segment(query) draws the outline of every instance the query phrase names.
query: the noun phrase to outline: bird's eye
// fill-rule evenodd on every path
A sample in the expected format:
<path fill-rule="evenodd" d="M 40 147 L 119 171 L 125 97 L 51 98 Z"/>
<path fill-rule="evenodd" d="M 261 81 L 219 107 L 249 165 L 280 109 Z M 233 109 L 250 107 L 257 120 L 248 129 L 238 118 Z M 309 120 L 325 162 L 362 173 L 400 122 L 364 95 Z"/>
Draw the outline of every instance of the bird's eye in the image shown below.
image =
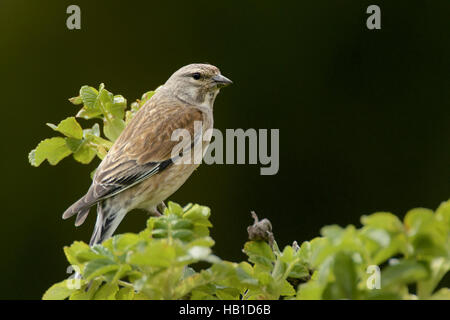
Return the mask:
<path fill-rule="evenodd" d="M 192 76 L 195 80 L 199 80 L 201 78 L 201 74 L 197 72 L 198 73 L 193 73 Z"/>

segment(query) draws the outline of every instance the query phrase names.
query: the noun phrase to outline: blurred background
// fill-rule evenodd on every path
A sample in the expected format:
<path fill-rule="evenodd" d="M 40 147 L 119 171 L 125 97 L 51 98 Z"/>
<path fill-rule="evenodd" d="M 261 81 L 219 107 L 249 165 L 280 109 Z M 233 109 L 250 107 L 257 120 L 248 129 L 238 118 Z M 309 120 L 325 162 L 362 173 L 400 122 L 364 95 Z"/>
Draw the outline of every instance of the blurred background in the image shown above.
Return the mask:
<path fill-rule="evenodd" d="M 270 219 L 279 245 L 308 240 L 318 235 L 322 226 L 332 224 L 360 226 L 359 216 L 379 211 L 390 211 L 401 217 L 413 207 L 435 208 L 450 197 L 450 36 L 450 1 L 316 1 L 179 1 L 48 1 L 1 0 L 0 5 L 0 82 L 2 121 L 2 168 L 0 244 L 1 299 L 39 299 L 50 285 L 65 278 L 67 263 L 61 248 L 77 240 L 89 241 L 95 219 L 92 213 L 82 227 L 74 228 L 74 220 L 63 221 L 60 216 L 66 208 L 85 193 L 90 183 L 89 173 L 98 165 L 98 159 L 86 167 L 68 157 L 55 167 L 45 163 L 38 168 L 29 166 L 27 155 L 42 139 L 56 135 L 45 123 L 55 123 L 76 113 L 78 108 L 67 101 L 85 84 L 97 87 L 102 81 L 113 94 L 122 94 L 131 102 L 163 83 L 178 67 L 195 62 L 208 62 L 218 66 L 235 83 L 220 93 L 215 105 L 215 127 L 222 130 L 229 128 L 280 128 L 280 170 L 276 176 L 260 176 L 260 165 L 202 165 L 170 200 L 183 204 L 194 202 L 212 207 L 214 252 L 225 259 L 237 261 L 245 258 L 241 249 L 247 237 L 246 227 L 252 223 L 250 211 Z M 116 232 L 135 232 L 143 230 L 147 215 L 130 213 Z M 366 9 L 371 3 L 381 6 L 382 30 L 368 30 Z M 81 30 L 68 30 L 66 8 L 73 3 L 81 7 Z M 85 126 L 92 124 L 79 120 Z"/>

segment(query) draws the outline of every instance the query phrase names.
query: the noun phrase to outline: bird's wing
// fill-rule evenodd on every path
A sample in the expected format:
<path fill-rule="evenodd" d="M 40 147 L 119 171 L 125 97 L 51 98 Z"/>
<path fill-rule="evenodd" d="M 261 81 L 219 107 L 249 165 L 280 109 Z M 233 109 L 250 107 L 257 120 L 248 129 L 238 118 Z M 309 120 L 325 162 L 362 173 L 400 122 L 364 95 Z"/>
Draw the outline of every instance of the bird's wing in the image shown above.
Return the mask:
<path fill-rule="evenodd" d="M 152 99 L 142 107 L 123 131 L 99 166 L 93 178 L 93 182 L 86 195 L 64 213 L 63 218 L 66 218 L 93 205 L 99 201 L 108 198 L 121 192 L 162 171 L 173 163 L 174 159 L 170 158 L 175 147 L 180 148 L 180 141 L 171 141 L 172 133 L 177 129 L 185 129 L 189 132 L 191 139 L 190 143 L 184 140 L 180 150 L 191 147 L 198 138 L 194 136 L 195 121 L 203 121 L 203 115 L 201 111 L 178 100 Z"/>
<path fill-rule="evenodd" d="M 202 112 L 177 100 L 168 102 L 157 100 L 156 103 L 143 107 L 125 129 L 109 152 L 107 156 L 98 168 L 94 177 L 92 195 L 93 199 L 103 199 L 118 193 L 167 168 L 172 162 L 172 151 L 180 142 L 171 140 L 172 133 L 177 129 L 187 129 L 193 142 L 194 138 L 194 122 L 203 120 Z"/>

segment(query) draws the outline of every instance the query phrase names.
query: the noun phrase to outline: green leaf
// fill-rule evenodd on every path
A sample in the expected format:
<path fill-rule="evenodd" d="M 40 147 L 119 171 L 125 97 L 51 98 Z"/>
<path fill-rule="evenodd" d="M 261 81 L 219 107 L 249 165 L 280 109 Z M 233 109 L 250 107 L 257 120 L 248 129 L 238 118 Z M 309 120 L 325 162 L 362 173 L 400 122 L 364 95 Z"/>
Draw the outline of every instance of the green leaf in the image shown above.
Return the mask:
<path fill-rule="evenodd" d="M 248 255 L 250 261 L 256 264 L 260 264 L 266 267 L 271 269 L 275 261 L 275 257 L 270 246 L 266 242 L 262 241 L 250 241 L 245 243 L 243 251 Z"/>
<path fill-rule="evenodd" d="M 125 110 L 127 106 L 127 104 L 126 100 L 123 96 L 119 95 L 117 95 L 113 97 L 112 104 L 110 100 L 106 105 L 106 111 L 112 115 L 114 117 L 119 119 L 123 119 L 125 115 Z"/>
<path fill-rule="evenodd" d="M 337 242 L 341 240 L 343 233 L 344 235 L 345 229 L 337 225 L 330 225 L 322 228 L 320 233 L 325 237 L 329 239 L 333 242 Z"/>
<path fill-rule="evenodd" d="M 172 233 L 172 237 L 175 238 L 187 241 L 191 239 L 193 235 L 193 231 L 189 230 L 173 230 Z"/>
<path fill-rule="evenodd" d="M 43 160 L 39 163 L 36 162 L 36 149 L 34 149 L 29 152 L 28 157 L 29 162 L 32 166 L 36 166 L 36 167 L 40 165 L 40 164 Z"/>
<path fill-rule="evenodd" d="M 82 140 L 77 139 L 73 138 L 66 138 L 66 143 L 68 147 L 71 151 L 73 153 L 77 152 L 80 148 L 85 142 Z"/>
<path fill-rule="evenodd" d="M 135 296 L 135 292 L 133 288 L 127 287 L 122 287 L 124 288 L 120 288 L 116 295 L 116 300 L 133 300 Z"/>
<path fill-rule="evenodd" d="M 94 296 L 100 286 L 102 282 L 101 280 L 93 280 L 93 281 L 86 285 L 80 288 L 81 289 L 76 291 L 70 296 L 69 300 L 89 300 L 93 299 Z"/>
<path fill-rule="evenodd" d="M 89 145 L 96 153 L 99 158 L 102 159 L 106 156 L 107 152 L 112 146 L 113 143 L 110 141 L 102 138 L 98 136 L 100 134 L 94 130 L 98 129 L 98 125 L 94 125 L 92 129 L 85 129 L 84 131 L 85 139 Z"/>
<path fill-rule="evenodd" d="M 298 289 L 297 295 L 297 299 L 300 300 L 321 300 L 323 291 L 324 289 L 318 282 L 314 281 L 310 281 L 310 282 L 300 285 Z"/>
<path fill-rule="evenodd" d="M 387 267 L 382 271 L 381 276 L 381 288 L 384 289 L 396 285 L 402 285 L 411 283 L 422 280 L 427 279 L 429 275 L 429 270 L 422 264 L 418 262 L 411 260 L 403 260 L 398 263 Z"/>
<path fill-rule="evenodd" d="M 298 252 L 299 253 L 297 253 L 300 259 L 300 261 L 305 262 L 308 266 L 311 262 L 311 243 L 307 241 L 306 241 L 302 243 Z"/>
<path fill-rule="evenodd" d="M 281 279 L 286 279 L 289 277 L 304 276 L 303 270 L 304 272 L 305 270 L 308 275 L 308 271 L 300 263 L 300 259 L 297 254 L 291 246 L 286 246 L 281 254 L 279 254 L 272 272 L 272 276 L 278 281 Z"/>
<path fill-rule="evenodd" d="M 115 256 L 116 255 L 122 255 L 126 253 L 134 247 L 141 239 L 138 235 L 131 233 L 124 233 L 126 234 L 121 234 L 114 236 L 112 242 Z"/>
<path fill-rule="evenodd" d="M 44 294 L 42 298 L 44 300 L 63 300 L 67 298 L 73 293 L 78 290 L 72 286 L 71 286 L 67 283 L 72 280 L 65 280 L 63 281 L 55 284 L 48 289 Z"/>
<path fill-rule="evenodd" d="M 408 230 L 408 233 L 413 236 L 418 233 L 422 232 L 425 228 L 429 227 L 429 223 L 433 223 L 434 219 L 433 211 L 428 209 L 420 208 L 409 210 L 405 217 L 405 224 Z"/>
<path fill-rule="evenodd" d="M 82 96 L 79 96 L 75 97 L 69 98 L 69 100 L 72 104 L 77 105 L 82 104 L 83 102 L 82 98 L 80 97 Z"/>
<path fill-rule="evenodd" d="M 297 254 L 292 247 L 293 246 L 285 246 L 280 256 L 280 260 L 287 264 L 292 264 L 296 263 L 299 259 L 297 255 Z"/>
<path fill-rule="evenodd" d="M 80 125 L 76 120 L 75 117 L 69 117 L 59 123 L 58 126 L 52 125 L 54 124 L 47 123 L 48 126 L 52 128 L 52 129 L 65 135 L 65 136 L 77 139 L 82 139 L 83 137 L 83 131 Z"/>
<path fill-rule="evenodd" d="M 127 263 L 133 264 L 141 266 L 162 267 L 168 267 L 175 261 L 176 255 L 175 248 L 169 245 L 166 241 L 162 240 L 155 241 L 149 242 L 149 245 L 142 250 L 137 250 L 136 252 L 132 252 L 127 259 Z"/>
<path fill-rule="evenodd" d="M 99 290 L 95 293 L 94 298 L 94 300 L 116 300 L 115 297 L 119 290 L 117 283 L 105 283 L 105 284 L 101 286 Z"/>
<path fill-rule="evenodd" d="M 382 229 L 386 230 L 386 231 L 394 233 L 403 231 L 403 225 L 401 221 L 396 216 L 391 213 L 385 212 L 379 212 L 366 216 L 362 216 L 361 221 L 363 225 L 370 226 L 375 228 Z"/>
<path fill-rule="evenodd" d="M 404 234 L 399 234 L 391 238 L 390 244 L 386 247 L 382 248 L 376 252 L 376 253 L 373 258 L 373 264 L 378 264 L 376 265 L 383 263 L 389 259 L 390 257 L 394 256 L 399 253 L 407 251 L 407 249 L 406 249 L 408 245 L 406 240 Z"/>
<path fill-rule="evenodd" d="M 408 250 L 408 245 L 405 233 L 395 233 L 389 232 L 385 229 L 378 228 L 370 226 L 365 226 L 360 231 L 360 237 L 363 241 L 367 253 L 372 259 L 371 263 L 378 265 L 384 262 L 391 257 L 399 253 L 406 253 Z"/>
<path fill-rule="evenodd" d="M 114 260 L 114 255 L 111 250 L 112 243 L 112 239 L 110 238 L 109 238 L 101 244 L 97 244 L 91 247 L 91 250 L 97 254 L 103 257 L 109 258 L 110 260 Z"/>
<path fill-rule="evenodd" d="M 447 233 L 450 228 L 450 199 L 449 201 L 443 202 L 436 211 L 436 220 L 443 224 L 447 227 Z"/>
<path fill-rule="evenodd" d="M 183 213 L 183 208 L 178 204 L 171 201 L 169 201 L 167 205 L 167 209 L 165 213 L 166 214 L 174 214 L 180 217 L 182 217 Z"/>
<path fill-rule="evenodd" d="M 366 300 L 401 300 L 407 298 L 399 292 L 386 290 L 370 290 L 365 292 L 362 298 Z"/>
<path fill-rule="evenodd" d="M 202 225 L 208 227 L 212 226 L 208 219 L 210 215 L 210 210 L 208 207 L 204 206 L 194 205 L 187 211 L 183 214 L 183 218 L 191 220 L 195 225 Z"/>
<path fill-rule="evenodd" d="M 430 263 L 431 276 L 429 278 L 419 282 L 417 285 L 417 294 L 420 299 L 426 299 L 430 296 L 444 276 L 450 271 L 450 261 L 448 258 L 440 257 L 432 260 Z"/>
<path fill-rule="evenodd" d="M 129 122 L 135 115 L 144 104 L 154 95 L 155 91 L 150 91 L 143 94 L 140 101 L 133 102 L 130 106 L 130 110 L 126 111 L 125 121 L 126 121 L 127 125 Z"/>
<path fill-rule="evenodd" d="M 448 288 L 442 288 L 430 297 L 430 300 L 450 300 L 450 289 Z"/>
<path fill-rule="evenodd" d="M 409 239 L 413 246 L 415 254 L 426 257 L 443 256 L 448 256 L 446 245 L 446 241 L 448 237 L 448 230 L 445 225 L 438 221 L 432 211 L 427 209 L 420 208 L 409 211 L 404 218 L 405 225 Z"/>
<path fill-rule="evenodd" d="M 356 297 L 357 278 L 356 269 L 352 257 L 348 253 L 342 252 L 338 252 L 334 259 L 333 269 L 340 298 L 355 299 Z"/>
<path fill-rule="evenodd" d="M 289 278 L 293 278 L 300 279 L 309 278 L 310 275 L 309 270 L 306 264 L 302 262 L 299 262 L 295 264 L 291 270 L 288 276 Z"/>
<path fill-rule="evenodd" d="M 99 107 L 97 102 L 98 92 L 95 88 L 88 86 L 83 86 L 80 90 L 80 96 L 84 104 L 83 108 L 77 113 L 76 117 L 87 119 L 97 118 L 102 115 L 102 111 Z"/>
<path fill-rule="evenodd" d="M 378 247 L 384 248 L 389 246 L 391 242 L 391 236 L 389 232 L 388 232 L 384 229 L 370 227 L 368 228 L 363 229 L 365 236 L 374 241 L 380 246 Z"/>
<path fill-rule="evenodd" d="M 141 98 L 140 103 L 141 107 L 144 104 L 154 95 L 156 91 L 149 91 L 145 93 L 144 93 Z"/>
<path fill-rule="evenodd" d="M 106 137 L 112 141 L 115 141 L 119 136 L 125 127 L 125 122 L 121 119 L 115 118 L 111 120 L 105 120 L 104 125 L 104 133 Z"/>
<path fill-rule="evenodd" d="M 99 258 L 100 256 L 92 251 L 90 247 L 86 243 L 79 241 L 75 241 L 72 245 L 68 247 L 64 247 L 64 252 L 68 261 L 72 265 L 76 265 L 81 266 L 84 262 L 95 259 Z"/>
<path fill-rule="evenodd" d="M 96 106 L 95 106 L 98 94 L 98 92 L 95 88 L 88 86 L 82 86 L 80 90 L 80 96 L 84 104 L 87 108 L 92 110 L 96 108 Z"/>
<path fill-rule="evenodd" d="M 203 236 L 200 234 L 194 234 L 195 229 L 195 225 L 191 220 L 180 218 L 181 216 L 182 210 L 180 206 L 174 208 L 170 202 L 169 206 L 166 210 L 164 215 L 157 218 L 153 217 L 148 220 L 148 226 L 151 231 L 152 229 L 152 238 L 174 238 L 179 239 L 185 242 L 190 241 L 194 238 Z M 181 210 L 180 214 L 177 210 Z"/>
<path fill-rule="evenodd" d="M 87 120 L 95 118 L 101 118 L 102 113 L 100 109 L 99 108 L 89 109 L 84 106 L 83 108 L 79 110 L 79 111 L 76 115 L 77 118 L 82 118 Z"/>
<path fill-rule="evenodd" d="M 51 165 L 56 165 L 60 161 L 71 154 L 72 152 L 67 145 L 65 139 L 60 137 L 53 137 L 55 138 L 46 139 L 40 142 L 36 149 L 30 152 L 29 157 L 30 164 L 37 167 L 45 160 L 47 159 Z"/>
<path fill-rule="evenodd" d="M 79 162 L 83 164 L 89 164 L 95 157 L 97 153 L 96 150 L 86 144 L 82 144 L 80 148 L 73 154 L 74 159 Z"/>
<path fill-rule="evenodd" d="M 220 289 L 216 291 L 216 293 L 217 297 L 221 300 L 239 300 L 239 296 L 240 294 L 239 290 L 238 290 L 234 288 L 223 288 L 225 289 Z"/>
<path fill-rule="evenodd" d="M 215 243 L 213 239 L 211 237 L 207 236 L 206 237 L 202 237 L 195 239 L 191 240 L 188 244 L 187 242 L 187 247 L 199 246 L 208 247 L 212 247 Z"/>
<path fill-rule="evenodd" d="M 179 220 L 175 221 L 172 225 L 172 229 L 178 230 L 187 229 L 189 230 L 193 228 L 194 225 L 193 224 L 190 220 L 182 219 L 184 220 Z"/>
<path fill-rule="evenodd" d="M 286 280 L 282 280 L 281 283 L 279 295 L 284 296 L 292 296 L 296 294 L 296 292 L 292 285 Z"/>
<path fill-rule="evenodd" d="M 91 280 L 96 277 L 102 275 L 103 275 L 109 272 L 114 271 L 119 269 L 119 265 L 118 265 L 113 261 L 107 258 L 103 258 L 99 259 L 96 259 L 88 262 L 85 267 L 83 274 L 83 275 L 87 280 Z"/>

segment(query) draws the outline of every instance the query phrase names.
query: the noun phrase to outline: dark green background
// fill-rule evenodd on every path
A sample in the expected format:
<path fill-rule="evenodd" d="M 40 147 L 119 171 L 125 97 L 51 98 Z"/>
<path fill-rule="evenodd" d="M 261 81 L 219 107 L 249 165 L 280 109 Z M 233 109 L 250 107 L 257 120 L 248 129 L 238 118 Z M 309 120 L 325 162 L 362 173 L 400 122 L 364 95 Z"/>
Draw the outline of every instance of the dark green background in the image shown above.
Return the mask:
<path fill-rule="evenodd" d="M 215 124 L 217 128 L 280 128 L 280 172 L 274 176 L 260 176 L 258 165 L 203 165 L 171 199 L 180 203 L 194 202 L 211 206 L 216 254 L 228 260 L 244 259 L 241 249 L 246 237 L 246 226 L 251 223 L 250 209 L 272 221 L 276 239 L 281 246 L 296 240 L 307 240 L 317 235 L 324 224 L 359 224 L 360 215 L 384 210 L 403 216 L 408 209 L 420 206 L 434 208 L 450 197 L 450 95 L 449 91 L 450 51 L 450 1 L 440 1 L 238 1 L 62 1 L 0 0 L 0 88 L 2 131 L 2 172 L 0 244 L 0 298 L 39 298 L 50 285 L 64 278 L 67 265 L 61 248 L 76 240 L 88 240 L 94 224 L 94 213 L 80 229 L 73 226 L 74 221 L 61 221 L 61 213 L 86 191 L 90 183 L 89 172 L 97 165 L 82 166 L 69 157 L 55 167 L 45 164 L 38 168 L 29 166 L 26 155 L 42 139 L 55 134 L 45 123 L 56 123 L 78 110 L 67 101 L 84 84 L 96 86 L 102 81 L 114 94 L 123 94 L 130 102 L 164 82 L 173 71 L 191 62 L 209 62 L 221 68 L 223 74 L 234 80 L 234 85 L 222 91 L 215 104 Z M 382 8 L 382 30 L 370 31 L 366 28 L 366 6 L 376 3 Z M 72 31 L 66 29 L 66 7 L 77 3 L 82 9 L 82 30 Z M 120 226 L 118 232 L 142 230 L 147 216 L 131 213 Z"/>

